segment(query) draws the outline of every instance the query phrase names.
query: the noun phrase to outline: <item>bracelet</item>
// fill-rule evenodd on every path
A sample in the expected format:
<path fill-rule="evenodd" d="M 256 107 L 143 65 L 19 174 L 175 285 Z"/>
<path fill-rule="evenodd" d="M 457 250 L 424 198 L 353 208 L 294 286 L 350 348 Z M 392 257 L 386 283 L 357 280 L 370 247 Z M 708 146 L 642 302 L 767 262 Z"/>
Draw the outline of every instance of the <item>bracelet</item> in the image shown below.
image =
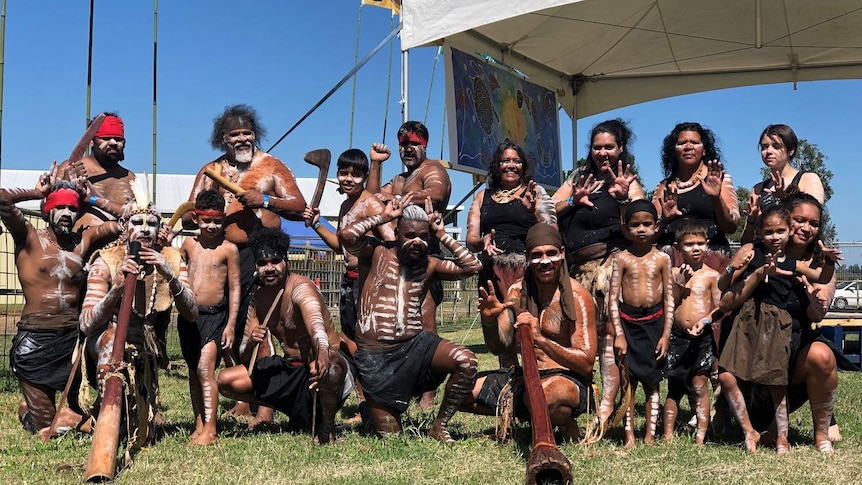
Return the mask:
<path fill-rule="evenodd" d="M 88 200 L 89 205 L 94 206 L 96 203 L 98 199 L 99 198 L 95 195 L 91 195 Z"/>
<path fill-rule="evenodd" d="M 725 273 L 728 274 L 733 274 L 735 270 L 732 265 L 729 265 L 725 267 Z"/>
<path fill-rule="evenodd" d="M 625 199 L 616 199 L 617 203 L 620 205 L 625 205 L 630 203 L 631 202 L 631 198 L 627 195 Z"/>
<path fill-rule="evenodd" d="M 270 197 L 268 194 L 264 194 L 263 197 L 263 201 L 262 205 L 264 208 L 268 208 L 270 203 Z"/>
<path fill-rule="evenodd" d="M 570 196 L 567 201 L 569 207 L 574 207 L 574 201 L 573 196 Z"/>
<path fill-rule="evenodd" d="M 321 227 L 321 223 L 319 220 L 312 225 L 312 226 L 315 231 L 319 229 Z"/>

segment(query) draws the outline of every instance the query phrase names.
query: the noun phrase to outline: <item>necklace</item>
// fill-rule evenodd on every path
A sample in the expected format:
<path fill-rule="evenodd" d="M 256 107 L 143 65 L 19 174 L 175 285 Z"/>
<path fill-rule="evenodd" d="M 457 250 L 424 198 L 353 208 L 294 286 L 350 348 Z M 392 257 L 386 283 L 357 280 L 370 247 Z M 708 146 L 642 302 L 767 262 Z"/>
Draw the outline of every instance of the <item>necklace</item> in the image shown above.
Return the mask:
<path fill-rule="evenodd" d="M 132 313 L 143 320 L 146 320 L 148 314 L 150 314 L 154 307 L 156 298 L 156 294 L 157 280 L 156 282 L 157 273 L 153 269 L 151 288 L 151 294 L 149 308 L 148 310 L 147 305 L 147 301 L 144 302 L 144 312 L 143 314 L 137 311 L 135 307 L 134 301 L 131 306 Z M 143 273 L 139 273 L 138 277 L 140 281 L 144 281 L 145 289 L 146 287 L 146 278 L 147 276 Z"/>
<path fill-rule="evenodd" d="M 69 252 L 75 249 L 67 249 L 62 247 L 55 238 L 52 238 L 47 229 L 43 229 L 39 231 L 41 231 L 44 238 L 48 240 L 54 247 L 61 251 Z"/>
<path fill-rule="evenodd" d="M 506 190 L 502 189 L 498 189 L 492 196 L 493 200 L 497 202 L 502 204 L 510 202 L 514 197 L 514 196 L 522 187 L 521 183 L 519 185 L 511 189 Z"/>
<path fill-rule="evenodd" d="M 232 184 L 237 184 L 240 176 L 240 171 L 238 167 L 230 164 L 227 160 L 223 160 L 222 167 L 222 173 Z M 224 192 L 227 204 L 230 204 L 234 199 L 234 194 L 228 190 Z"/>
<path fill-rule="evenodd" d="M 686 189 L 695 185 L 700 182 L 698 175 L 701 170 L 701 165 L 692 175 L 689 180 L 683 181 L 677 176 L 674 180 L 677 190 Z"/>

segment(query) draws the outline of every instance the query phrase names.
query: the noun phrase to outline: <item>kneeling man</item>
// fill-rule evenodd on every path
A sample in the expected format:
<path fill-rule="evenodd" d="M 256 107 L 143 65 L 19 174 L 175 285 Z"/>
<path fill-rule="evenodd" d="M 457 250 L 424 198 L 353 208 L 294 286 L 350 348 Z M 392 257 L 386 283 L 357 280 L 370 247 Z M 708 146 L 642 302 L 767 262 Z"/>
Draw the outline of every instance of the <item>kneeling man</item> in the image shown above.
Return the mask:
<path fill-rule="evenodd" d="M 330 314 L 318 289 L 309 278 L 289 271 L 287 260 L 289 252 L 290 237 L 279 229 L 263 228 L 249 236 L 249 246 L 254 256 L 261 288 L 257 289 L 249 307 L 245 336 L 240 346 L 241 362 L 251 362 L 251 373 L 243 364 L 224 369 L 218 376 L 218 388 L 222 394 L 233 399 L 269 406 L 283 412 L 289 417 L 291 426 L 297 429 L 310 429 L 316 414 L 314 410 L 316 392 L 320 408 L 322 421 L 314 438 L 316 443 L 333 441 L 335 437 L 335 414 L 353 388 L 345 389 L 345 381 L 350 385 L 353 381 L 352 377 L 345 379 L 349 369 L 339 349 L 340 337 L 333 327 Z M 271 350 L 268 336 L 270 332 L 278 339 L 284 352 L 283 356 L 275 355 Z"/>

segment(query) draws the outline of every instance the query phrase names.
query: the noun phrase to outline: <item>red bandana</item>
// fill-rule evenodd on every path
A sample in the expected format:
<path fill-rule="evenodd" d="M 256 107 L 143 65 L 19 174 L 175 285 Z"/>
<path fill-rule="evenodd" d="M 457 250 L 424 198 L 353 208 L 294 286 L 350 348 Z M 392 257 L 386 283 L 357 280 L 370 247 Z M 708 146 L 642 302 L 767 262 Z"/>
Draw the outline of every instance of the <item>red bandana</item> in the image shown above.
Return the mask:
<path fill-rule="evenodd" d="M 95 137 L 104 138 L 124 138 L 124 123 L 118 116 L 107 116 L 98 130 L 95 135 Z"/>
<path fill-rule="evenodd" d="M 72 206 L 78 209 L 79 207 L 79 195 L 75 190 L 66 188 L 60 188 L 50 193 L 46 198 L 43 207 L 43 213 L 47 214 L 51 210 L 59 206 Z"/>
<path fill-rule="evenodd" d="M 399 137 L 399 144 L 404 144 L 408 142 L 412 144 L 418 144 L 424 147 L 427 147 L 428 140 L 415 132 L 407 132 L 407 133 Z"/>
<path fill-rule="evenodd" d="M 199 216 L 220 217 L 224 217 L 225 215 L 224 211 L 214 210 L 208 210 L 194 209 L 194 213 Z"/>

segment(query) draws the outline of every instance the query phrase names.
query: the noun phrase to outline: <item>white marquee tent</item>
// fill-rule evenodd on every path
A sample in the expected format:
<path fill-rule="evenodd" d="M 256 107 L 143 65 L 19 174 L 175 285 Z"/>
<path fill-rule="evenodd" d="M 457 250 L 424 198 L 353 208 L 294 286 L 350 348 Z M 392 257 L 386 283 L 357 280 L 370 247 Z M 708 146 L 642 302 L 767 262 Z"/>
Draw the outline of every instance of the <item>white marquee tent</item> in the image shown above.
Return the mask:
<path fill-rule="evenodd" d="M 404 0 L 403 4 L 402 50 L 445 42 L 463 51 L 486 54 L 525 73 L 531 81 L 556 90 L 560 104 L 574 119 L 650 100 L 717 89 L 751 85 L 833 79 L 862 79 L 862 0 L 499 0 Z"/>

